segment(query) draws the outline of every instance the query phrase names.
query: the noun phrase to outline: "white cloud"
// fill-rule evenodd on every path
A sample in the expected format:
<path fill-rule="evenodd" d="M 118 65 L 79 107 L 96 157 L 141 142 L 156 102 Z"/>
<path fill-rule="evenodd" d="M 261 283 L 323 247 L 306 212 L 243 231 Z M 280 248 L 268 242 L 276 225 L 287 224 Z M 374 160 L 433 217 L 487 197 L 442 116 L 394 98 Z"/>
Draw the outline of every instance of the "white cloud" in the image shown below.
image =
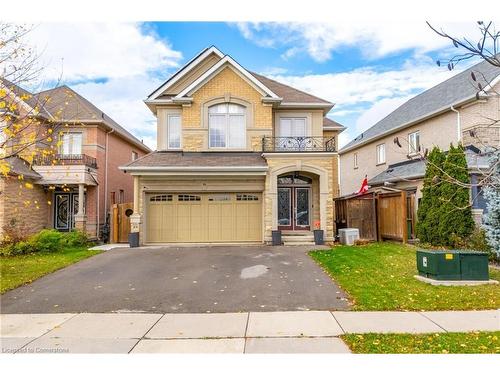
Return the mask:
<path fill-rule="evenodd" d="M 177 66 L 182 56 L 180 52 L 173 50 L 167 42 L 159 39 L 152 33 L 146 34 L 140 24 L 128 23 L 43 23 L 35 26 L 32 32 L 28 34 L 31 43 L 37 46 L 37 50 L 41 55 L 42 63 L 46 68 L 44 73 L 47 79 L 57 79 L 61 74 L 61 67 L 64 80 L 82 80 L 104 78 L 121 78 L 161 69 L 170 69 Z"/>
<path fill-rule="evenodd" d="M 338 22 L 330 23 L 239 23 L 237 26 L 245 38 L 261 46 L 276 47 L 286 47 L 287 49 L 282 55 L 283 59 L 288 59 L 302 52 L 309 54 L 311 58 L 319 62 L 327 61 L 332 57 L 332 53 L 343 47 L 354 47 L 360 50 L 363 56 L 370 59 L 380 57 L 405 50 L 414 50 L 420 53 L 431 51 L 450 46 L 450 42 L 434 33 L 424 21 L 407 20 L 403 23 L 376 20 L 372 22 L 354 22 L 344 23 Z M 453 23 L 439 24 L 449 33 L 460 36 L 465 35 L 477 36 L 477 30 L 476 23 Z M 268 42 L 273 39 L 273 43 Z"/>
<path fill-rule="evenodd" d="M 35 45 L 41 56 L 41 64 L 45 67 L 43 72 L 44 80 L 49 81 L 57 80 L 62 75 L 62 83 L 68 83 L 73 88 L 152 148 L 156 149 L 156 121 L 154 116 L 142 101 L 151 91 L 160 85 L 179 63 L 183 55 L 172 48 L 166 40 L 161 39 L 150 30 L 137 23 L 44 23 L 34 27 L 33 31 L 29 33 L 29 42 Z"/>
<path fill-rule="evenodd" d="M 279 81 L 336 103 L 335 110 L 345 110 L 349 107 L 365 103 L 371 103 L 386 98 L 406 96 L 411 93 L 431 87 L 457 73 L 458 70 L 451 72 L 426 61 L 422 62 L 408 62 L 400 69 L 384 71 L 382 67 L 372 66 L 339 73 L 316 74 L 300 76 L 275 75 L 271 77 Z"/>
<path fill-rule="evenodd" d="M 143 102 L 144 97 L 156 87 L 160 85 L 162 81 L 146 75 L 140 75 L 121 78 L 114 78 L 102 83 L 91 82 L 81 83 L 71 87 L 96 105 L 114 119 L 114 120 L 141 139 L 152 149 L 156 149 L 156 120 L 154 116 Z"/>
<path fill-rule="evenodd" d="M 362 133 L 363 132 L 385 117 L 398 107 L 411 98 L 413 96 L 405 96 L 399 97 L 385 98 L 376 102 L 367 110 L 363 111 L 363 113 L 357 118 L 355 126 L 356 134 Z"/>

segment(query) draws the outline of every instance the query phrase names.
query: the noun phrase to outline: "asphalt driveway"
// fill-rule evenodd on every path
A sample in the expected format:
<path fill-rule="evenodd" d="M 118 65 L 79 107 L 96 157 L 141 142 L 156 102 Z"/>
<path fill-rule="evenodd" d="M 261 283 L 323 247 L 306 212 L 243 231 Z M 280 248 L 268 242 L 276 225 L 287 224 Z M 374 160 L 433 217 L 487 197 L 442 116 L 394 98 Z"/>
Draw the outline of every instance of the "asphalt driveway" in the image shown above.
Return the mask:
<path fill-rule="evenodd" d="M 1 297 L 1 313 L 120 312 L 156 312 L 167 313 L 180 312 L 184 313 L 315 310 L 345 310 L 350 308 L 345 295 L 339 288 L 306 253 L 311 248 L 294 247 L 241 246 L 223 246 L 219 247 L 114 249 L 85 260 L 37 280 L 30 284 L 5 293 Z"/>

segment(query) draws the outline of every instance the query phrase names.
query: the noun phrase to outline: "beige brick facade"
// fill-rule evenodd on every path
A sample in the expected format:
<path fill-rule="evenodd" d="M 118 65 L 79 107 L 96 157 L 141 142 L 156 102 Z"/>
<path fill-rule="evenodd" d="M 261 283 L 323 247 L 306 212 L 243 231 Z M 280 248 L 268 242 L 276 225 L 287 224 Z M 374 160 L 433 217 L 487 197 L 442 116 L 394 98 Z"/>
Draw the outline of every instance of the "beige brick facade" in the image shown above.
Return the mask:
<path fill-rule="evenodd" d="M 203 81 L 197 88 L 192 88 L 183 99 L 173 98 L 170 103 L 167 98 L 150 107 L 157 116 L 158 128 L 158 138 L 157 143 L 159 151 L 179 151 L 179 149 L 169 150 L 168 144 L 169 120 L 172 116 L 180 116 L 182 133 L 180 150 L 190 152 L 229 151 L 233 152 L 246 151 L 262 152 L 263 136 L 280 137 L 279 126 L 282 118 L 305 118 L 306 136 L 338 138 L 338 131 L 334 130 L 323 131 L 325 111 L 319 103 L 304 104 L 300 102 L 292 103 L 301 105 L 282 106 L 269 103 L 269 97 L 263 100 L 266 94 L 233 66 L 228 64 Z M 208 177 L 202 175 L 195 177 L 188 183 L 184 181 L 186 173 L 191 173 L 188 169 L 183 170 L 178 177 L 172 172 L 159 172 L 145 173 L 132 171 L 139 181 L 136 194 L 136 202 L 140 215 L 132 219 L 132 231 L 139 231 L 142 244 L 149 242 L 144 238 L 148 225 L 146 195 L 150 192 L 169 192 L 176 193 L 201 192 L 233 192 L 252 191 L 262 193 L 263 200 L 262 211 L 262 225 L 263 241 L 270 242 L 272 230 L 277 229 L 277 181 L 280 174 L 298 172 L 312 179 L 311 196 L 310 230 L 315 229 L 313 224 L 318 223 L 325 233 L 326 240 L 332 240 L 334 235 L 334 221 L 333 198 L 337 196 L 339 191 L 338 178 L 338 156 L 336 152 L 296 152 L 292 154 L 282 153 L 278 152 L 262 153 L 268 164 L 267 174 L 261 177 L 259 185 L 251 181 L 241 184 L 245 177 L 244 172 L 234 172 L 214 173 Z M 208 107 L 221 103 L 235 103 L 245 107 L 246 135 L 246 146 L 240 149 L 224 148 L 210 148 L 209 141 Z M 178 95 L 180 89 L 174 86 L 166 90 L 170 95 Z M 190 83 L 183 79 L 182 88 L 188 88 Z M 201 77 L 200 71 L 196 70 L 193 77 Z M 230 179 L 228 173 L 235 178 Z"/>

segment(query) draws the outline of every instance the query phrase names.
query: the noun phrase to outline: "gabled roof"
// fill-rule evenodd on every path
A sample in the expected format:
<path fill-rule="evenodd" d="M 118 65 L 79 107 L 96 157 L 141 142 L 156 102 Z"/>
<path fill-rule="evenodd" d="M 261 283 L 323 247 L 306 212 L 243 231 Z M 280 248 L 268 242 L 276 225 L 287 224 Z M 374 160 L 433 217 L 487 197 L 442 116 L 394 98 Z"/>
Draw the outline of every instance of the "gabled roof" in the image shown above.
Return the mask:
<path fill-rule="evenodd" d="M 494 66 L 485 61 L 483 61 L 412 98 L 350 142 L 339 151 L 340 154 L 376 139 L 380 137 L 448 110 L 453 106 L 464 104 L 475 99 L 477 91 L 476 87 L 473 83 L 471 76 L 471 72 L 475 72 L 476 77 L 483 87 L 488 87 L 489 83 L 494 82 L 500 78 L 500 68 Z"/>
<path fill-rule="evenodd" d="M 224 54 L 214 46 L 204 50 L 192 59 L 162 85 L 152 93 L 145 99 L 146 104 L 155 104 L 170 103 L 190 99 L 187 95 L 192 93 L 223 68 L 230 65 L 238 73 L 264 95 L 263 99 L 279 103 L 282 106 L 294 107 L 307 106 L 315 106 L 328 109 L 335 105 L 328 101 L 276 81 L 245 69 L 236 61 L 230 56 Z M 216 53 L 221 59 L 177 95 L 165 95 L 166 90 L 191 71 L 212 53 Z"/>
<path fill-rule="evenodd" d="M 213 53 L 217 55 L 221 58 L 225 55 L 218 49 L 214 45 L 208 47 L 203 50 L 189 61 L 175 73 L 165 82 L 161 86 L 156 89 L 150 94 L 148 96 L 148 100 L 153 100 L 157 98 L 170 87 L 180 80 L 182 77 L 188 73 L 197 65 L 208 56 Z"/>
<path fill-rule="evenodd" d="M 257 79 L 283 99 L 282 103 L 298 103 L 317 104 L 334 105 L 330 102 L 299 90 L 292 87 L 276 81 L 261 75 L 254 72 L 249 72 Z"/>
<path fill-rule="evenodd" d="M 265 95 L 271 98 L 278 99 L 282 99 L 272 91 L 272 90 L 257 79 L 233 59 L 229 55 L 225 55 L 220 61 L 195 80 L 177 95 L 174 99 L 178 99 L 184 97 L 189 94 L 191 94 L 198 88 L 223 69 L 227 65 L 232 67 L 254 86 Z"/>
<path fill-rule="evenodd" d="M 147 146 L 89 101 L 72 89 L 64 85 L 48 90 L 46 90 L 34 95 L 37 101 L 45 103 L 45 107 L 53 116 L 57 121 L 64 122 L 90 123 L 95 122 L 103 123 L 115 131 L 124 138 L 144 151 L 149 153 L 151 150 Z"/>

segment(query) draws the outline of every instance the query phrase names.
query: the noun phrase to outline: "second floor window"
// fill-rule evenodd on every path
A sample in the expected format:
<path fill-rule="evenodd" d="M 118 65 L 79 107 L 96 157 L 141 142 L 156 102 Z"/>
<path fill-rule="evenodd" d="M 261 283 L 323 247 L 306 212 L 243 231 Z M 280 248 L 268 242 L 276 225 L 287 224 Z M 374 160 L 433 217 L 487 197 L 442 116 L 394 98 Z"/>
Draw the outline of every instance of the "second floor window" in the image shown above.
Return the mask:
<path fill-rule="evenodd" d="M 420 136 L 418 131 L 416 132 L 411 133 L 408 135 L 409 149 L 409 153 L 410 155 L 418 153 L 420 150 Z"/>
<path fill-rule="evenodd" d="M 134 151 L 132 151 L 132 155 L 131 160 L 133 161 L 137 159 L 138 157 L 138 153 Z"/>
<path fill-rule="evenodd" d="M 82 153 L 82 133 L 64 133 L 61 138 L 62 142 L 60 146 L 59 153 L 65 155 L 78 155 Z"/>
<path fill-rule="evenodd" d="M 307 136 L 307 127 L 306 118 L 297 118 L 282 117 L 280 120 L 279 137 L 303 137 Z"/>
<path fill-rule="evenodd" d="M 177 149 L 181 148 L 181 117 L 178 115 L 168 115 L 168 124 L 167 122 L 168 127 L 167 131 L 168 135 L 168 149 Z"/>
<path fill-rule="evenodd" d="M 353 157 L 354 163 L 354 169 L 357 169 L 358 167 L 358 153 L 356 153 L 358 152 L 354 153 Z"/>
<path fill-rule="evenodd" d="M 209 119 L 209 148 L 246 148 L 246 107 L 232 103 L 224 103 L 209 107 L 208 113 Z"/>
<path fill-rule="evenodd" d="M 385 148 L 385 144 L 381 144 L 376 147 L 377 156 L 377 164 L 382 164 L 386 162 Z"/>

